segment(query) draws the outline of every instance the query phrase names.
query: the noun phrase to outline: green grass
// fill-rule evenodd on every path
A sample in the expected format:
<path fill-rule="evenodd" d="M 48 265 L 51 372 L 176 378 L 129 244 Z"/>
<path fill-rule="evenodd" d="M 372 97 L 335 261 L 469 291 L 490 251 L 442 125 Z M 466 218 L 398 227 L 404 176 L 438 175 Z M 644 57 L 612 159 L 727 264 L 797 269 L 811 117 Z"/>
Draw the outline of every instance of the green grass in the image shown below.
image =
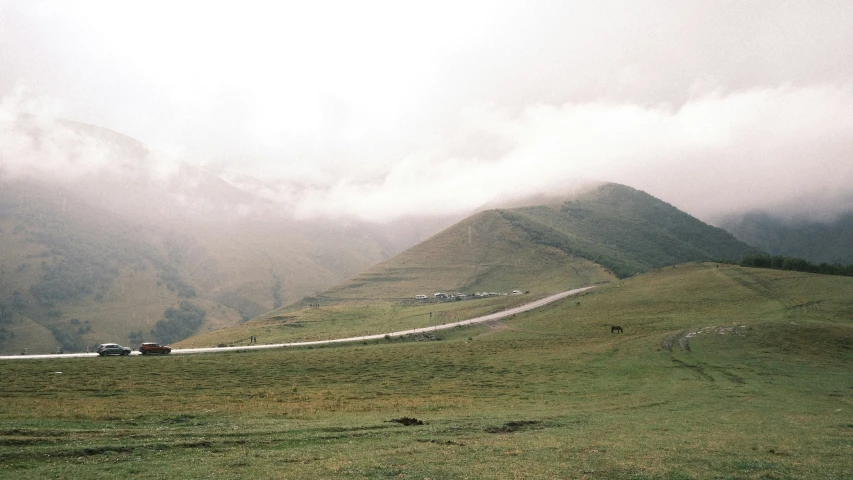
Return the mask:
<path fill-rule="evenodd" d="M 380 333 L 454 322 L 510 308 L 542 296 L 579 287 L 613 281 L 615 277 L 600 266 L 549 246 L 538 244 L 496 211 L 487 211 L 473 216 L 445 230 L 426 241 L 330 289 L 260 316 L 244 324 L 200 334 L 176 343 L 178 347 L 224 345 L 247 345 L 252 335 L 261 343 L 312 341 Z M 467 300 L 440 302 L 432 301 L 435 292 L 468 294 Z M 508 293 L 518 289 L 529 294 L 476 298 L 472 294 L 479 292 Z M 427 295 L 428 301 L 415 301 L 417 294 Z"/>
<path fill-rule="evenodd" d="M 537 293 L 563 291 L 579 286 L 610 280 L 615 278 L 603 268 L 587 260 L 572 256 L 551 246 L 538 244 L 520 229 L 515 227 L 495 210 L 478 213 L 425 241 L 335 287 L 302 302 L 306 304 L 319 302 L 323 304 L 348 303 L 379 299 L 410 299 L 419 294 L 430 296 L 437 292 L 473 294 L 477 291 L 498 292 L 510 292 L 515 289 Z"/>
<path fill-rule="evenodd" d="M 760 252 L 724 230 L 708 225 L 668 204 L 645 193 L 623 185 L 609 183 L 601 185 L 557 206 L 536 206 L 499 211 L 513 226 L 523 231 L 538 244 L 551 246 L 576 256 L 588 259 L 607 268 L 621 278 L 629 277 L 655 268 L 688 262 L 723 259 L 739 260 L 745 255 Z"/>
<path fill-rule="evenodd" d="M 232 346 L 249 345 L 250 336 L 255 336 L 259 344 L 303 342 L 362 336 L 447 324 L 501 311 L 530 302 L 542 296 L 530 294 L 485 297 L 454 301 L 440 302 L 378 300 L 351 304 L 335 304 L 318 308 L 284 309 L 264 315 L 244 324 L 195 336 L 174 344 L 178 348 L 207 347 L 222 344 Z"/>
<path fill-rule="evenodd" d="M 0 366 L 0 478 L 73 478 L 111 474 L 133 478 L 566 478 L 684 479 L 843 478 L 853 477 L 853 279 L 708 264 L 693 264 L 659 270 L 610 285 L 498 324 L 448 330 L 441 341 L 420 342 L 384 341 L 329 347 L 236 352 L 213 355 L 8 361 Z M 688 336 L 689 351 L 682 351 L 677 340 L 665 349 L 666 338 Z M 392 421 L 408 416 L 425 424 L 408 426 Z M 622 325 L 626 333 L 610 334 L 610 324 Z"/>

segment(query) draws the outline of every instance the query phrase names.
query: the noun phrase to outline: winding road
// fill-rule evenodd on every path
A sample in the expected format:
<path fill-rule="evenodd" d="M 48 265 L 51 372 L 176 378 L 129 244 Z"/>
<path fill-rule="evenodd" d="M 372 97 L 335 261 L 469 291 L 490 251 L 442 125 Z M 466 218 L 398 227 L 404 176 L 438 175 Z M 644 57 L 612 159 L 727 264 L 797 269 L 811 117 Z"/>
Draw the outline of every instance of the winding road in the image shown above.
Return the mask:
<path fill-rule="evenodd" d="M 183 349 L 173 349 L 171 354 L 189 354 L 221 352 L 304 346 L 372 340 L 381 339 L 387 336 L 394 337 L 454 328 L 460 326 L 497 320 L 520 313 L 532 310 L 593 288 L 592 286 L 588 286 L 558 293 L 523 305 L 495 313 L 457 322 L 393 332 L 336 339 L 299 342 L 227 347 L 218 347 Z M 47 358 L 65 358 L 98 357 L 97 353 L 75 353 L 71 354 L 48 354 L 30 355 L 0 356 L 0 360 L 15 360 Z M 130 355 L 140 355 L 139 351 L 133 351 Z"/>

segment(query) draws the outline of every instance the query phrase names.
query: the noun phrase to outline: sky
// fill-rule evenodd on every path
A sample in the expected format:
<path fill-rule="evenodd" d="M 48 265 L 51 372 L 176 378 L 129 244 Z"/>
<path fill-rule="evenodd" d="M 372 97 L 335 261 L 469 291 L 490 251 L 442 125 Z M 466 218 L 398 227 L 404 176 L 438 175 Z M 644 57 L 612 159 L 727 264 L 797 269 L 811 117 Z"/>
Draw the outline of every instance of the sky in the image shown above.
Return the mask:
<path fill-rule="evenodd" d="M 613 181 L 641 189 L 707 222 L 731 212 L 765 208 L 828 210 L 853 207 L 853 2 L 846 1 L 500 1 L 333 1 L 289 2 L 0 0 L 0 173 L 31 170 L 84 172 L 107 167 L 111 160 L 86 142 L 76 141 L 72 152 L 58 139 L 52 149 L 36 148 L 14 119 L 21 113 L 86 122 L 126 134 L 147 144 L 166 173 L 181 162 L 210 169 L 240 186 L 250 178 L 263 180 L 265 196 L 302 217 L 353 215 L 370 220 L 385 220 L 412 214 L 465 212 L 496 199 L 565 192 L 584 181 Z"/>

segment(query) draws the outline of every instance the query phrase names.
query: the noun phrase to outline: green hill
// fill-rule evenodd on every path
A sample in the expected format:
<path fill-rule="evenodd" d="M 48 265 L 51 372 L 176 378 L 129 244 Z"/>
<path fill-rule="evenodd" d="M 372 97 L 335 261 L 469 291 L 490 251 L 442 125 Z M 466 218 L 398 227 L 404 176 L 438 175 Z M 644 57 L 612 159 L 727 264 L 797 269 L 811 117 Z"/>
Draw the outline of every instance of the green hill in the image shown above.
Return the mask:
<path fill-rule="evenodd" d="M 117 475 L 231 478 L 245 476 L 303 478 L 612 478 L 657 479 L 712 478 L 789 478 L 836 479 L 852 477 L 853 406 L 853 278 L 750 268 L 714 263 L 695 263 L 663 268 L 603 285 L 583 295 L 497 323 L 450 330 L 434 341 L 388 340 L 356 344 L 165 357 L 5 361 L 0 382 L 0 448 L 6 469 L 36 477 L 86 477 L 108 470 Z M 624 334 L 610 333 L 613 324 L 623 326 Z"/>
<path fill-rule="evenodd" d="M 709 225 L 644 192 L 619 184 L 604 184 L 559 205 L 527 207 L 500 211 L 503 216 L 515 226 L 524 231 L 537 243 L 552 246 L 565 252 L 590 260 L 607 268 L 621 278 L 664 266 L 687 262 L 709 260 L 737 260 L 758 250 L 739 241 L 726 231 Z"/>
<path fill-rule="evenodd" d="M 167 252 L 157 248 L 151 236 L 135 235 L 132 225 L 107 211 L 95 208 L 76 197 L 56 189 L 49 189 L 34 183 L 4 183 L 0 195 L 0 278 L 0 303 L 8 314 L 0 322 L 0 352 L 11 354 L 23 352 L 40 353 L 63 351 L 86 351 L 87 346 L 107 338 L 127 341 L 130 332 L 151 329 L 167 307 L 183 298 L 196 297 L 195 290 L 170 260 Z"/>
<path fill-rule="evenodd" d="M 355 335 L 427 326 L 431 322 L 470 318 L 476 314 L 487 313 L 528 301 L 533 297 L 584 286 L 598 284 L 677 263 L 723 259 L 738 260 L 745 254 L 758 252 L 724 231 L 706 224 L 649 195 L 626 186 L 605 184 L 558 204 L 488 210 L 474 215 L 448 228 L 425 241 L 329 289 L 260 316 L 254 321 L 219 332 L 212 332 L 188 339 L 180 345 L 243 344 L 253 335 L 265 342 L 284 342 Z M 525 292 L 530 295 L 476 297 L 477 292 L 507 293 L 515 290 Z M 436 300 L 434 293 L 466 295 Z M 425 295 L 427 299 L 417 300 L 415 295 Z"/>
<path fill-rule="evenodd" d="M 419 293 L 529 290 L 553 291 L 612 279 L 605 269 L 623 277 L 668 265 L 694 261 L 723 259 L 738 260 L 746 254 L 758 252 L 723 230 L 710 226 L 643 192 L 618 184 L 605 184 L 561 204 L 484 211 L 463 221 L 410 249 L 323 293 L 322 298 L 334 301 L 347 299 L 411 297 Z"/>
<path fill-rule="evenodd" d="M 491 210 L 479 213 L 437 234 L 426 241 L 386 261 L 319 295 L 318 300 L 335 302 L 382 298 L 388 299 L 411 298 L 418 294 L 424 294 L 431 298 L 437 292 L 473 294 L 477 292 L 507 293 L 514 290 L 544 292 L 552 292 L 613 279 L 602 267 L 581 258 L 575 257 L 550 245 L 537 242 L 526 232 L 512 224 L 501 211 Z"/>

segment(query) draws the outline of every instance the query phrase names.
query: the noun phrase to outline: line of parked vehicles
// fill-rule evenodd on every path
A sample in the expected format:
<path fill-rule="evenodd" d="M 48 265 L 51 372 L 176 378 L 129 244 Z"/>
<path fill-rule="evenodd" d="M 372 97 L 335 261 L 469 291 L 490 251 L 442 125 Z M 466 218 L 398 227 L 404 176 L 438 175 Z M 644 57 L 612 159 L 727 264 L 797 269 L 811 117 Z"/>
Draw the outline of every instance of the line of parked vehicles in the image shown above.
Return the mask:
<path fill-rule="evenodd" d="M 105 344 L 99 344 L 95 351 L 101 356 L 114 355 L 124 356 L 130 355 L 132 349 L 116 343 L 107 343 Z M 169 354 L 172 350 L 170 345 L 163 345 L 153 342 L 146 342 L 141 344 L 138 350 L 142 355 L 155 354 Z"/>
<path fill-rule="evenodd" d="M 440 300 L 458 298 L 464 298 L 468 296 L 464 293 L 450 294 L 440 292 L 433 294 L 434 299 Z M 487 292 L 477 292 L 472 295 L 475 297 L 502 296 L 508 295 L 507 293 Z M 424 300 L 428 298 L 427 295 L 422 294 L 414 295 L 416 299 Z M 513 295 L 522 294 L 523 292 L 519 290 L 513 290 L 512 293 Z"/>

